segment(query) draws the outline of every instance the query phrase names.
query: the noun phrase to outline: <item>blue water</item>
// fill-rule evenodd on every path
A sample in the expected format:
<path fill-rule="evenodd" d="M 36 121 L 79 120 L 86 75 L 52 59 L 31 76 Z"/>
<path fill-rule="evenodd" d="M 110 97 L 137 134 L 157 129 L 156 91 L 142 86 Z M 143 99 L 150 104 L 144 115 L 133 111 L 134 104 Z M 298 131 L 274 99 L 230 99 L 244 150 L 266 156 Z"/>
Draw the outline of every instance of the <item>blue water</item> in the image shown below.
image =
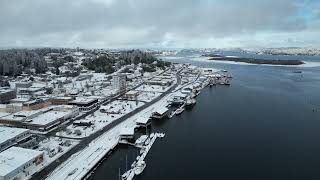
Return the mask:
<path fill-rule="evenodd" d="M 186 58 L 169 61 L 193 64 L 202 67 L 209 67 L 225 69 L 231 72 L 234 76 L 231 87 L 221 86 L 204 89 L 198 97 L 196 106 L 190 111 L 186 111 L 180 116 L 176 116 L 171 119 L 152 123 L 153 128 L 166 133 L 166 137 L 156 142 L 146 159 L 147 167 L 141 176 L 136 178 L 140 180 L 185 179 L 216 179 L 220 180 L 247 179 L 254 180 L 259 179 L 289 179 L 320 179 L 320 67 L 306 68 L 283 67 L 275 66 L 247 65 L 224 64 L 190 60 Z M 119 159 L 124 158 L 129 150 L 120 149 L 112 154 L 97 170 L 91 179 L 118 179 L 118 169 L 121 164 Z M 292 73 L 298 69 L 301 73 Z"/>

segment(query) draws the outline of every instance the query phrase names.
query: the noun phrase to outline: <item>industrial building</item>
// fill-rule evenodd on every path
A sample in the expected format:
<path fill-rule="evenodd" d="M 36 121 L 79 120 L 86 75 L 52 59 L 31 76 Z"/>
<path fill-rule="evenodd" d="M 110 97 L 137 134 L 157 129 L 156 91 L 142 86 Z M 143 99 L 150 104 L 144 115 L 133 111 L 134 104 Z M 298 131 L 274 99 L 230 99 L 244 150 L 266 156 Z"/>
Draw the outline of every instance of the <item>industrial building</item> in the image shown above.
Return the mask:
<path fill-rule="evenodd" d="M 38 169 L 42 166 L 42 163 L 44 158 L 44 154 L 43 152 L 34 150 L 17 147 L 12 147 L 0 153 L 0 180 L 10 180 L 29 179 L 26 177 L 29 177 Z"/>
<path fill-rule="evenodd" d="M 17 128 L 0 126 L 0 152 L 14 145 L 24 142 L 24 140 L 25 140 L 32 136 L 29 129 Z"/>

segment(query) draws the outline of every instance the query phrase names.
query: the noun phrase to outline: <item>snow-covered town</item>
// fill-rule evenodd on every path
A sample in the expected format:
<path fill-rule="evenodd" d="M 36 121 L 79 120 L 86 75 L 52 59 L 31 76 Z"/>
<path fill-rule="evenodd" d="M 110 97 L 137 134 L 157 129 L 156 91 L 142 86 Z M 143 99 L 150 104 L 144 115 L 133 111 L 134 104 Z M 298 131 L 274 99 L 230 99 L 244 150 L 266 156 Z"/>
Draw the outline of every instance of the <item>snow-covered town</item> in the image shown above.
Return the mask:
<path fill-rule="evenodd" d="M 3 79 L 1 79 L 0 102 L 0 180 L 17 179 L 82 179 L 89 176 L 104 158 L 109 155 L 118 144 L 124 144 L 141 148 L 141 153 L 128 171 L 120 175 L 122 179 L 131 179 L 142 173 L 147 163 L 144 159 L 157 138 L 165 138 L 164 132 L 146 132 L 141 137 L 135 138 L 135 132 L 139 129 L 145 129 L 151 126 L 151 121 L 161 121 L 181 114 L 187 108 L 191 108 L 196 102 L 196 97 L 203 88 L 219 85 L 230 85 L 231 74 L 224 70 L 201 68 L 187 64 L 181 64 L 166 62 L 154 57 L 152 52 L 134 50 L 130 51 L 92 50 L 78 49 L 50 50 L 43 52 L 43 59 L 32 63 L 28 69 L 19 69 L 19 65 L 10 66 L 7 72 L 2 71 Z M 28 58 L 23 58 L 16 61 L 27 63 Z M 44 64 L 45 70 L 38 64 Z"/>

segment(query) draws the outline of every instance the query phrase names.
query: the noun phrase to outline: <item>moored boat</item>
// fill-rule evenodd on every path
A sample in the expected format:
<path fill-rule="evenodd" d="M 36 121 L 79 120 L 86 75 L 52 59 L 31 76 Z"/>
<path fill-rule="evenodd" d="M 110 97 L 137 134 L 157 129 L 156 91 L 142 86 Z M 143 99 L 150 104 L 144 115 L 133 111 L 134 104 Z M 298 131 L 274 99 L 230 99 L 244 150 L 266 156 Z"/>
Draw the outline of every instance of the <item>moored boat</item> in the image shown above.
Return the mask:
<path fill-rule="evenodd" d="M 138 161 L 136 164 L 136 168 L 135 166 L 134 171 L 135 175 L 140 175 L 143 171 L 145 169 L 146 165 L 145 161 Z"/>

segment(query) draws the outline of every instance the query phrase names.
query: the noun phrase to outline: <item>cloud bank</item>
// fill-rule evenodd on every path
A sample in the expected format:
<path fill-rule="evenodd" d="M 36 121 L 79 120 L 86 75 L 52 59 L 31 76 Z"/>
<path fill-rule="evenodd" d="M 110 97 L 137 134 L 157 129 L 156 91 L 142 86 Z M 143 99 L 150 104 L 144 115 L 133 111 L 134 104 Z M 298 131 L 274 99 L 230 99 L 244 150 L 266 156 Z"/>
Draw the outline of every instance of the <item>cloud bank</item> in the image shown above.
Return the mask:
<path fill-rule="evenodd" d="M 320 34 L 320 3 L 311 0 L 303 1 L 282 0 L 276 1 L 262 0 L 171 0 L 54 0 L 0 0 L 0 47 L 40 47 L 45 46 L 58 47 L 111 48 L 144 48 L 205 47 L 261 47 L 298 46 L 318 46 Z"/>

